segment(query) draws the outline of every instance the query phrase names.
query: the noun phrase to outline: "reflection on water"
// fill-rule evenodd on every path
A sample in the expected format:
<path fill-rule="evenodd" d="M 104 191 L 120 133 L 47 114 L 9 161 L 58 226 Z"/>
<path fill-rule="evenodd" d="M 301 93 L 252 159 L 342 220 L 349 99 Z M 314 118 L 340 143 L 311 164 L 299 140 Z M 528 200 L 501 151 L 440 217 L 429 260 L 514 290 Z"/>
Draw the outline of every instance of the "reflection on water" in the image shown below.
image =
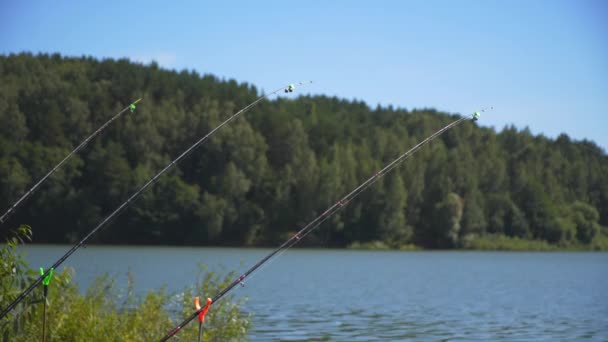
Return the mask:
<path fill-rule="evenodd" d="M 245 311 L 253 315 L 252 341 L 408 341 L 430 340 L 471 341 L 503 340 L 507 341 L 570 340 L 608 341 L 608 253 L 510 253 L 488 252 L 379 252 L 324 250 L 291 250 L 233 291 L 237 298 L 246 297 Z M 116 277 L 119 284 L 126 283 L 126 273 L 129 268 L 134 274 L 136 288 L 140 293 L 166 284 L 169 290 L 177 292 L 195 281 L 197 262 L 205 263 L 213 270 L 234 270 L 242 272 L 270 251 L 259 249 L 125 247 L 90 247 L 75 254 L 66 264 L 76 268 L 76 280 L 85 288 L 96 275 L 106 272 Z M 66 250 L 67 246 L 31 246 L 26 248 L 32 265 L 49 265 Z"/>

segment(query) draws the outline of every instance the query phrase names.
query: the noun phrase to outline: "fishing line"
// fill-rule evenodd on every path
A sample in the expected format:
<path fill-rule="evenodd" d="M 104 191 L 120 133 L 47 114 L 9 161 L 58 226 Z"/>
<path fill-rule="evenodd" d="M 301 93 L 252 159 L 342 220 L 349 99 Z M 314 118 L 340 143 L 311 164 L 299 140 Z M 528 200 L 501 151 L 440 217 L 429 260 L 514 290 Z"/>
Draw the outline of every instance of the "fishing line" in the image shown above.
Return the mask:
<path fill-rule="evenodd" d="M 76 153 L 86 146 L 90 140 L 97 136 L 111 123 L 128 110 L 132 112 L 136 109 L 136 104 L 143 99 L 139 98 L 116 114 L 94 132 L 83 141 L 61 161 L 55 166 L 31 188 L 3 214 L 0 218 L 0 224 L 4 223 L 26 199 L 34 193 L 42 184 L 48 178 L 55 172 L 69 159 Z"/>
<path fill-rule="evenodd" d="M 383 176 L 392 170 L 399 164 L 426 144 L 450 129 L 469 119 L 477 121 L 482 112 L 488 111 L 485 109 L 461 118 L 445 126 L 431 135 L 391 162 L 337 202 L 312 221 L 290 238 L 269 254 L 259 261 L 212 298 L 208 298 L 208 306 L 218 301 L 238 284 L 242 284 L 244 280 L 271 259 L 275 256 L 279 255 L 286 250 L 302 239 L 335 213 L 341 210 L 353 199 Z M 192 314 L 165 335 L 160 341 L 165 341 L 172 337 L 196 317 L 202 314 L 207 314 L 201 308 Z"/>
<path fill-rule="evenodd" d="M 269 97 L 282 91 L 289 92 L 293 92 L 296 86 L 309 84 L 313 82 L 300 82 L 296 84 L 290 84 L 280 88 L 266 95 L 261 96 L 251 103 L 230 117 L 212 130 L 186 150 L 154 176 L 109 215 L 105 218 L 81 240 L 69 250 L 50 267 L 49 267 L 45 273 L 39 277 L 25 290 L 6 308 L 0 314 L 0 319 L 4 317 L 32 291 L 36 286 L 40 284 L 49 271 L 48 269 L 58 269 L 59 266 L 88 240 L 102 228 L 111 220 L 122 211 L 147 188 L 158 180 L 160 176 L 186 156 L 188 155 L 214 134 L 220 129 L 253 107 L 260 102 Z"/>

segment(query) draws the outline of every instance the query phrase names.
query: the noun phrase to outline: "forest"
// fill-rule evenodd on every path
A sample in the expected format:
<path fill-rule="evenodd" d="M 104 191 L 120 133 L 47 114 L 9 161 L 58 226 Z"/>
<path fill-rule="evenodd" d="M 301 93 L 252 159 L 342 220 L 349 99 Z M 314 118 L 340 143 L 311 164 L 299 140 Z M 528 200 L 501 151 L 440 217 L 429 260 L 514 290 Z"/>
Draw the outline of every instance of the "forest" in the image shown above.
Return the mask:
<path fill-rule="evenodd" d="M 137 98 L 144 98 L 135 111 L 122 116 L 65 165 L 0 228 L 1 242 L 21 223 L 31 226 L 35 243 L 75 243 L 173 159 L 225 119 L 263 94 L 255 86 L 189 70 L 167 70 L 154 63 L 144 64 L 118 59 L 22 53 L 0 56 L 0 211 L 5 212 L 20 196 L 96 128 Z M 461 116 L 428 108 L 411 109 L 377 106 L 373 108 L 364 102 L 325 96 L 301 96 L 296 92 L 264 101 L 228 125 L 161 178 L 90 242 L 98 244 L 146 244 L 212 246 L 276 246 L 389 162 L 437 130 Z M 449 249 L 483 247 L 483 241 L 529 241 L 558 248 L 608 249 L 608 155 L 591 140 L 575 141 L 564 133 L 554 139 L 509 126 L 497 131 L 470 121 L 452 129 L 412 156 L 299 243 L 307 247 L 334 247 L 381 246 L 389 248 Z"/>

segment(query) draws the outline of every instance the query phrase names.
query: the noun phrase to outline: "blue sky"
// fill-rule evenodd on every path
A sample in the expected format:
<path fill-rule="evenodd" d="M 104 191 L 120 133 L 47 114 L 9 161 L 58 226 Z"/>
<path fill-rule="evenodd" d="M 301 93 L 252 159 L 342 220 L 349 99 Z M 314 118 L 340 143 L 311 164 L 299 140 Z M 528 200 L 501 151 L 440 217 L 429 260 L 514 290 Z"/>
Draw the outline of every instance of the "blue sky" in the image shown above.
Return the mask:
<path fill-rule="evenodd" d="M 575 0 L 495 1 L 227 1 L 87 1 L 3 1 L 0 5 L 0 54 L 22 52 L 59 52 L 66 55 L 90 55 L 98 57 L 126 57 L 146 63 L 154 59 L 166 68 L 189 69 L 248 82 L 268 91 L 293 81 L 310 80 L 316 81 L 305 92 L 363 100 L 373 107 L 379 104 L 408 108 L 431 107 L 450 112 L 468 113 L 485 106 L 494 106 L 495 110 L 482 117 L 483 124 L 501 129 L 504 125 L 511 124 L 553 137 L 564 131 L 575 139 L 591 139 L 608 150 L 608 1 Z"/>

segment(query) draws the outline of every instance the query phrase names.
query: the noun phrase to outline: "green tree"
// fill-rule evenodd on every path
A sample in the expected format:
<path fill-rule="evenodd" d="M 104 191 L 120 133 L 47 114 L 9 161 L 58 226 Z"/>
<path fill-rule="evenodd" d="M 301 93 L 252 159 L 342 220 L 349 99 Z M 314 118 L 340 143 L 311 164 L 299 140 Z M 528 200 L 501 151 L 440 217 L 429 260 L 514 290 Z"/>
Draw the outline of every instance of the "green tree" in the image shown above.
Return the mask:
<path fill-rule="evenodd" d="M 483 207 L 482 206 L 482 197 L 480 192 L 474 189 L 464 198 L 464 205 L 461 224 L 462 228 L 460 232 L 461 236 L 472 235 L 483 235 L 486 231 L 486 221 Z"/>
<path fill-rule="evenodd" d="M 577 201 L 571 205 L 571 218 L 576 228 L 576 238 L 583 243 L 590 243 L 594 237 L 598 235 L 602 227 L 598 224 L 599 216 L 597 209 L 583 202 Z"/>
<path fill-rule="evenodd" d="M 393 175 L 388 178 L 386 194 L 386 198 L 384 202 L 384 209 L 379 216 L 378 223 L 378 229 L 380 233 L 380 240 L 386 242 L 389 246 L 396 247 L 410 243 L 412 235 L 412 228 L 407 225 L 405 214 L 407 195 L 402 179 L 399 175 Z"/>
<path fill-rule="evenodd" d="M 461 228 L 460 224 L 463 213 L 463 200 L 456 193 L 448 193 L 444 200 L 436 204 L 435 211 L 433 219 L 431 247 L 438 248 L 447 248 L 455 246 L 459 241 L 459 236 Z"/>

